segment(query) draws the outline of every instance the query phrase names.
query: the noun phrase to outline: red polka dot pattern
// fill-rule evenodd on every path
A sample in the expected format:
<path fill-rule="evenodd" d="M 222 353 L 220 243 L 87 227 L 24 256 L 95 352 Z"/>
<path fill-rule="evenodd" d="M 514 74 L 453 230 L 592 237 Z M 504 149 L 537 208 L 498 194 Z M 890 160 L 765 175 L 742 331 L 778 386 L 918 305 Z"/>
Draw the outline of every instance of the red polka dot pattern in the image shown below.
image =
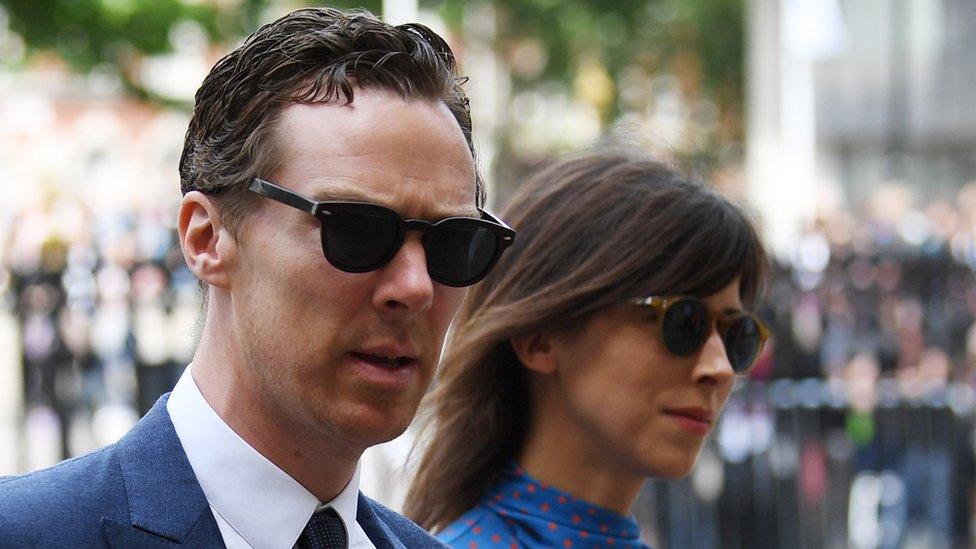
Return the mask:
<path fill-rule="evenodd" d="M 629 549 L 648 549 L 640 540 L 638 524 L 631 518 L 575 498 L 571 495 L 539 482 L 513 463 L 507 470 L 502 481 L 487 492 L 481 502 L 436 536 L 451 548 L 519 548 L 536 549 L 609 547 Z"/>

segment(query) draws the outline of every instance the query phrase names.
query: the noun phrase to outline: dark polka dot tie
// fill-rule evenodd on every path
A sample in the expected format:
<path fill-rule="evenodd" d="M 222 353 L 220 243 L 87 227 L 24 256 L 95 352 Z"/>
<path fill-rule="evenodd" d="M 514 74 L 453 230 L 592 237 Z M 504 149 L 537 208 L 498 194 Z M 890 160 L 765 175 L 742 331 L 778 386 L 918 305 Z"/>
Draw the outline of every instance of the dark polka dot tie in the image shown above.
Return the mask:
<path fill-rule="evenodd" d="M 295 544 L 298 549 L 345 549 L 349 546 L 347 536 L 343 522 L 335 510 L 331 507 L 314 513 Z"/>

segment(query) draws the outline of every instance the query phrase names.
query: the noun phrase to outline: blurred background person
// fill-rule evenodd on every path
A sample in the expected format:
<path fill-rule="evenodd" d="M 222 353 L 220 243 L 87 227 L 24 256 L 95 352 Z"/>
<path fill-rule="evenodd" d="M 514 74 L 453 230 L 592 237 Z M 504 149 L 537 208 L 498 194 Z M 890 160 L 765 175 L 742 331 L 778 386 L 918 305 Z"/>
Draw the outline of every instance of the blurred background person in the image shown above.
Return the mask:
<path fill-rule="evenodd" d="M 420 21 L 447 37 L 470 81 L 474 135 L 495 211 L 504 208 L 530 170 L 611 134 L 690 171 L 751 211 L 774 259 L 770 295 L 758 312 L 774 333 L 749 377 L 740 381 L 688 479 L 645 483 L 633 508 L 646 543 L 661 547 L 969 546 L 976 542 L 976 115 L 969 98 L 976 82 L 976 7 L 968 0 L 640 0 L 635 2 L 508 0 L 326 1 L 337 8 L 365 7 L 392 22 Z M 178 160 L 194 92 L 213 63 L 259 25 L 310 2 L 300 0 L 0 1 L 0 330 L 0 475 L 37 469 L 114 441 L 132 425 L 193 354 L 192 322 L 200 308 L 196 282 L 173 252 Z M 367 453 L 362 484 L 365 493 L 401 509 L 412 470 L 409 435 Z M 907 493 L 923 479 L 919 462 L 933 475 L 946 469 L 951 489 L 940 504 L 921 505 L 930 492 Z M 854 379 L 873 379 L 873 404 L 861 405 Z M 868 358 L 877 376 L 850 376 L 849 364 Z"/>
<path fill-rule="evenodd" d="M 681 478 L 689 474 L 707 435 L 717 422 L 737 374 L 744 375 L 759 357 L 767 332 L 758 319 L 747 311 L 765 282 L 766 256 L 753 227 L 740 211 L 720 195 L 648 160 L 608 150 L 563 160 L 533 176 L 519 189 L 505 213 L 519 232 L 519 243 L 498 263 L 499 271 L 470 292 L 458 318 L 433 392 L 429 395 L 423 453 L 404 511 L 421 526 L 435 531 L 452 548 L 493 541 L 525 547 L 583 546 L 642 547 L 638 525 L 628 514 L 646 477 Z"/>

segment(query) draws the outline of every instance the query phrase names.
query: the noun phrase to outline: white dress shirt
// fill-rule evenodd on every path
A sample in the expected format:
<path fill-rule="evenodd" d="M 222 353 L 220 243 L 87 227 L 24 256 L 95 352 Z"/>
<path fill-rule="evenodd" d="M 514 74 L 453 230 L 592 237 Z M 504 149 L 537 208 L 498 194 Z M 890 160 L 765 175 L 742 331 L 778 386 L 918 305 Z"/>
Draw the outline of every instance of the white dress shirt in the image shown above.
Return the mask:
<path fill-rule="evenodd" d="M 292 549 L 314 511 L 328 507 L 334 508 L 345 526 L 350 549 L 375 549 L 356 520 L 359 494 L 359 464 L 347 486 L 331 501 L 323 504 L 299 483 L 247 443 L 223 421 L 202 395 L 191 374 L 192 364 L 186 369 L 169 397 L 167 410 L 196 477 L 208 501 L 227 549 Z"/>

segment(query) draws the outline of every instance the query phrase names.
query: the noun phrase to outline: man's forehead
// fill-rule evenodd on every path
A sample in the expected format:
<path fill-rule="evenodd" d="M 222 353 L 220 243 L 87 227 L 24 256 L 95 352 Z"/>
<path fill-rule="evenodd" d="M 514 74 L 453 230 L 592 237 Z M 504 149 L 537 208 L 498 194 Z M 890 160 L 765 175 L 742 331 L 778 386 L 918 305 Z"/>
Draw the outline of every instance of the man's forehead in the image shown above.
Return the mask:
<path fill-rule="evenodd" d="M 456 121 L 442 103 L 422 100 L 404 100 L 388 93 L 358 89 L 353 103 L 348 105 L 328 104 L 292 105 L 286 109 L 278 132 L 280 168 L 276 172 L 277 182 L 317 200 L 351 200 L 366 201 L 387 206 L 406 216 L 432 219 L 462 215 L 476 215 L 476 173 L 471 153 Z"/>
<path fill-rule="evenodd" d="M 369 135 L 375 135 L 395 132 L 400 121 L 407 116 L 423 126 L 433 124 L 450 129 L 453 141 L 470 154 L 467 142 L 457 120 L 443 100 L 419 98 L 415 99 L 401 97 L 394 93 L 382 89 L 366 88 L 354 88 L 354 99 L 350 102 L 326 101 L 307 103 L 292 103 L 283 108 L 276 124 L 277 138 L 296 147 L 308 142 L 305 137 L 312 133 L 331 137 L 330 142 Z M 426 132 L 414 135 L 416 142 L 422 142 Z M 317 120 L 310 124 L 309 120 Z"/>

